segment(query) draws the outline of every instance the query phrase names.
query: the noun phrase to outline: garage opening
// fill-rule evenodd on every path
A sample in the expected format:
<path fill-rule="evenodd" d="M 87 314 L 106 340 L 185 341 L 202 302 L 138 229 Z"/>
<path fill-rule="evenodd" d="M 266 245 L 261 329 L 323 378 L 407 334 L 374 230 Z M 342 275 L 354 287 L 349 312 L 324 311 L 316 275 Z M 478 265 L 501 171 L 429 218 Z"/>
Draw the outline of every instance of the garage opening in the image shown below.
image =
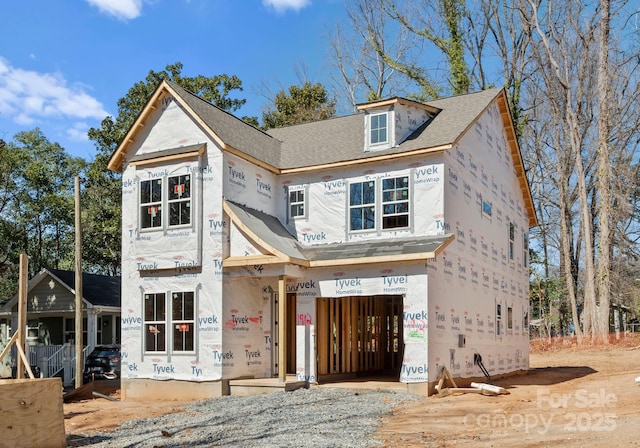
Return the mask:
<path fill-rule="evenodd" d="M 402 319 L 403 303 L 402 296 L 393 295 L 385 296 L 359 296 L 336 298 L 320 298 L 316 300 L 317 312 L 316 344 L 318 356 L 317 365 L 319 381 L 335 379 L 330 376 L 365 376 L 382 375 L 399 377 L 403 355 L 403 323 Z"/>

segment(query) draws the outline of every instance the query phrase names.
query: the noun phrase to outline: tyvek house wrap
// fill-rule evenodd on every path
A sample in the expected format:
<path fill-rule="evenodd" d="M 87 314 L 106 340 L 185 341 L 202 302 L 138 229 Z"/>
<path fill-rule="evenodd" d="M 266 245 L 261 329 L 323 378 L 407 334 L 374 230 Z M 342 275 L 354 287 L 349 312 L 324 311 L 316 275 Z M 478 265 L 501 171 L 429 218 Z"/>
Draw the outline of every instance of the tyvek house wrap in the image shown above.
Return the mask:
<path fill-rule="evenodd" d="M 497 106 L 493 104 L 474 126 L 446 156 L 445 212 L 443 227 L 456 236 L 454 242 L 446 248 L 436 262 L 428 263 L 429 297 L 446 297 L 446 300 L 431 300 L 429 306 L 430 324 L 430 381 L 436 381 L 439 370 L 443 365 L 456 377 L 481 377 L 482 373 L 474 360 L 474 355 L 480 355 L 486 368 L 493 375 L 528 369 L 529 338 L 527 320 L 529 308 L 527 252 L 524 242 L 528 234 L 528 218 L 524 210 L 521 187 L 517 180 Z M 509 244 L 509 223 L 514 225 L 513 253 L 511 259 Z M 511 308 L 510 325 L 508 312 Z M 498 304 L 502 315 L 498 315 Z"/>
<path fill-rule="evenodd" d="M 144 146 L 130 152 L 137 155 L 198 144 L 206 146 L 206 152 L 202 155 L 164 163 L 158 162 L 136 166 L 130 163 L 123 172 L 122 320 L 122 376 L 126 379 L 144 378 L 161 380 L 174 379 L 194 381 L 209 381 L 222 379 L 223 357 L 222 260 L 227 249 L 223 243 L 228 237 L 222 210 L 222 153 L 210 139 L 183 112 L 171 98 L 167 97 L 161 102 L 163 106 L 149 116 L 143 139 Z M 139 187 L 141 181 L 156 178 L 165 180 L 175 174 L 189 174 L 191 178 L 191 225 L 173 229 L 165 227 L 155 230 L 139 230 Z M 172 294 L 176 292 L 193 292 L 195 312 L 192 321 L 176 329 L 170 317 L 165 331 L 166 351 L 151 352 L 145 351 L 145 338 L 149 336 L 144 313 L 145 294 L 166 294 L 166 315 L 172 317 Z M 173 350 L 172 336 L 186 330 L 194 332 L 194 349 L 190 351 Z"/>
<path fill-rule="evenodd" d="M 315 364 L 317 344 L 330 342 L 326 341 L 315 341 L 315 327 L 316 317 L 315 299 L 321 297 L 333 297 L 391 295 L 403 295 L 403 327 L 405 350 L 400 378 L 401 382 L 420 382 L 427 381 L 428 349 L 428 316 L 427 277 L 424 263 L 412 263 L 391 268 L 380 266 L 356 266 L 315 269 L 307 271 L 305 277 L 291 280 L 287 285 L 287 291 L 297 293 L 296 356 L 296 375 L 299 380 L 315 381 Z"/>

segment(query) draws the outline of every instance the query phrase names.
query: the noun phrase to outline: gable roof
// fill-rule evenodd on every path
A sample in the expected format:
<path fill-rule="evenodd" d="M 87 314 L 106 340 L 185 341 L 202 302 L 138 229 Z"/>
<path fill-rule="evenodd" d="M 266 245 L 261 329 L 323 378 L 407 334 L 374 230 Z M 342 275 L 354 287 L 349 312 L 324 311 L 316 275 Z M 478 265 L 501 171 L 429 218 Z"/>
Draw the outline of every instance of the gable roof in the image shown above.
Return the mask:
<path fill-rule="evenodd" d="M 119 172 L 123 161 L 136 133 L 164 93 L 168 93 L 221 148 L 240 157 L 277 174 L 282 174 L 393 159 L 402 156 L 408 156 L 443 151 L 451 148 L 461 139 L 493 102 L 497 102 L 506 133 L 518 180 L 531 226 L 537 225 L 537 219 L 505 92 L 504 88 L 494 88 L 474 93 L 439 99 L 423 103 L 395 98 L 386 101 L 407 102 L 420 106 L 436 114 L 396 147 L 373 152 L 364 151 L 364 121 L 362 113 L 280 128 L 263 132 L 172 82 L 163 79 L 123 140 L 110 158 L 108 167 Z M 366 103 L 366 108 L 377 103 Z"/>
<path fill-rule="evenodd" d="M 94 306 L 104 306 L 121 307 L 121 278 L 117 277 L 86 273 L 82 272 L 82 297 Z M 71 290 L 75 292 L 75 271 L 69 271 L 49 269 L 48 272 Z"/>
<path fill-rule="evenodd" d="M 82 278 L 83 300 L 87 303 L 94 306 L 117 307 L 121 307 L 121 278 L 103 275 L 83 273 Z M 27 291 L 29 292 L 44 280 L 49 277 L 56 281 L 71 294 L 75 294 L 75 271 L 68 271 L 53 269 L 43 269 L 28 281 Z M 0 311 L 5 312 L 10 312 L 11 308 L 18 302 L 18 294 L 16 293 L 11 299 L 6 302 L 0 307 Z"/>
<path fill-rule="evenodd" d="M 281 141 L 281 154 L 279 168 L 285 171 L 294 171 L 310 167 L 317 167 L 348 162 L 366 162 L 372 159 L 387 158 L 401 154 L 408 155 L 417 152 L 432 152 L 447 149 L 454 145 L 475 122 L 478 118 L 501 93 L 503 89 L 490 89 L 480 92 L 437 100 L 424 103 L 431 110 L 439 110 L 433 118 L 418 128 L 406 139 L 397 146 L 386 150 L 371 152 L 364 152 L 364 120 L 362 114 L 358 114 L 281 128 L 270 129 L 267 133 Z"/>

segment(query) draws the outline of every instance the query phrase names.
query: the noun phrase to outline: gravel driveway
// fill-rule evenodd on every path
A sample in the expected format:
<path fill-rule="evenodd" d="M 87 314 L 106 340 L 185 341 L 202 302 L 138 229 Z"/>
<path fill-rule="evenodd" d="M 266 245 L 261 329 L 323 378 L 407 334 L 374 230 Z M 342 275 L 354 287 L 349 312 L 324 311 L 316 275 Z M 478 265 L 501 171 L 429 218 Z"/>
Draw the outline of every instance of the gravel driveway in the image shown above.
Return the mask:
<path fill-rule="evenodd" d="M 394 407 L 405 401 L 413 401 L 420 398 L 404 392 L 317 388 L 245 397 L 226 396 L 197 402 L 186 407 L 184 412 L 142 420 L 129 421 L 112 432 L 98 434 L 70 441 L 69 446 L 114 447 L 289 447 L 364 447 L 377 445 L 376 441 L 371 438 L 382 416 L 390 413 Z"/>

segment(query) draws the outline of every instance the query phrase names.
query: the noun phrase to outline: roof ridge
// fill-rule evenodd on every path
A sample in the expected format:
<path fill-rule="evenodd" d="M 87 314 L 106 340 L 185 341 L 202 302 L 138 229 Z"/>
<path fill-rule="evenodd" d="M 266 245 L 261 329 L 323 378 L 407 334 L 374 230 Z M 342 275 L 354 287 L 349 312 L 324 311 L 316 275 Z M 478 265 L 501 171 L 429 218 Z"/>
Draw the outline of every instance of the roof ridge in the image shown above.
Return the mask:
<path fill-rule="evenodd" d="M 179 85 L 173 81 L 169 80 L 164 80 L 172 89 L 177 90 L 181 90 L 186 93 L 208 106 L 212 107 L 220 111 L 240 122 L 254 129 L 271 138 L 274 138 L 267 133 L 261 129 L 243 120 L 234 114 L 212 103 L 205 100 L 199 96 L 195 93 Z"/>

